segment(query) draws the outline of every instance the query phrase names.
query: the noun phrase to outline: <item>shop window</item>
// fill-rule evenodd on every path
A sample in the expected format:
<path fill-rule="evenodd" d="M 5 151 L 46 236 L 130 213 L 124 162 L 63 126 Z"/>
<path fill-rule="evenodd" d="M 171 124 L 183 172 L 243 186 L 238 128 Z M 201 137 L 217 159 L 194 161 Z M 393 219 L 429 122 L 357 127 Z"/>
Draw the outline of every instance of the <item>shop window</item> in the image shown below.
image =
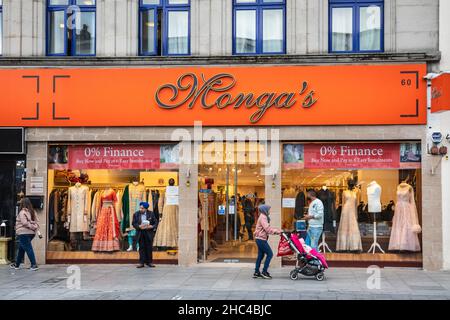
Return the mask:
<path fill-rule="evenodd" d="M 190 55 L 190 0 L 140 0 L 139 19 L 139 49 L 140 55 Z"/>
<path fill-rule="evenodd" d="M 50 56 L 95 56 L 96 52 L 96 0 L 48 0 L 47 5 L 47 54 Z"/>
<path fill-rule="evenodd" d="M 384 26 L 383 22 L 384 18 L 384 0 L 330 0 L 329 5 L 329 51 L 336 53 L 367 52 L 380 52 L 384 51 Z"/>
<path fill-rule="evenodd" d="M 136 241 L 136 231 L 133 226 L 133 216 L 139 209 L 141 202 L 149 202 L 149 210 L 153 211 L 159 222 L 153 241 L 153 261 L 177 262 L 178 236 L 178 146 L 174 144 L 132 144 L 98 145 L 49 145 L 48 161 L 48 246 L 47 259 L 51 261 L 78 260 L 97 260 L 100 253 L 109 253 L 107 259 L 111 262 L 123 260 L 137 261 L 139 245 Z"/>
<path fill-rule="evenodd" d="M 286 18 L 286 5 L 285 0 L 233 0 L 233 54 L 238 55 L 271 54 L 282 54 L 286 52 L 286 28 L 285 24 Z"/>
<path fill-rule="evenodd" d="M 323 232 L 316 243 L 308 242 L 312 246 L 318 246 L 322 252 L 333 253 L 330 257 L 339 261 L 339 254 L 343 254 L 346 260 L 386 263 L 394 264 L 400 260 L 407 261 L 415 266 L 421 263 L 421 162 L 421 142 L 395 143 L 287 143 L 283 145 L 282 196 L 282 227 L 286 230 L 298 231 L 303 238 L 308 238 L 305 225 L 323 227 Z M 306 222 L 304 218 L 308 213 L 309 205 L 308 190 L 314 190 L 324 206 L 324 215 L 323 219 Z M 378 255 L 373 255 L 374 246 L 376 254 L 384 253 L 382 258 Z"/>

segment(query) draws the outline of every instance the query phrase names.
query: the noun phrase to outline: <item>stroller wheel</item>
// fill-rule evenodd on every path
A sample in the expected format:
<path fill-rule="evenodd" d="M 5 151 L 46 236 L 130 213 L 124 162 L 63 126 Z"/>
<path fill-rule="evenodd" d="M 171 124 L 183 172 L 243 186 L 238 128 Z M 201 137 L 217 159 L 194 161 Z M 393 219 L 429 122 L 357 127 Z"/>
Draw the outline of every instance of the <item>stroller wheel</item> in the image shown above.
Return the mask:
<path fill-rule="evenodd" d="M 325 273 L 321 272 L 317 274 L 316 275 L 315 277 L 317 281 L 323 281 L 325 277 L 324 278 L 324 274 Z"/>
<path fill-rule="evenodd" d="M 297 280 L 298 278 L 298 272 L 296 270 L 292 270 L 290 273 L 290 279 L 293 280 Z"/>

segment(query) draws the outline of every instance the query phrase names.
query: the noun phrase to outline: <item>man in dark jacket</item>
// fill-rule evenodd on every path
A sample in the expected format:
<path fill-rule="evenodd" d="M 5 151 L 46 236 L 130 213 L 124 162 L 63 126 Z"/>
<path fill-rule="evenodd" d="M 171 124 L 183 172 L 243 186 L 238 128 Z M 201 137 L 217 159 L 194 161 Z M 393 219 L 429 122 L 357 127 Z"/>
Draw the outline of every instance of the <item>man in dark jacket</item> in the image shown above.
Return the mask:
<path fill-rule="evenodd" d="M 140 210 L 135 213 L 134 212 L 132 224 L 136 232 L 136 240 L 139 245 L 139 257 L 140 263 L 136 268 L 143 268 L 145 264 L 150 267 L 154 267 L 152 254 L 153 248 L 153 241 L 159 221 L 153 211 L 148 210 L 150 204 L 146 202 L 140 202 Z"/>

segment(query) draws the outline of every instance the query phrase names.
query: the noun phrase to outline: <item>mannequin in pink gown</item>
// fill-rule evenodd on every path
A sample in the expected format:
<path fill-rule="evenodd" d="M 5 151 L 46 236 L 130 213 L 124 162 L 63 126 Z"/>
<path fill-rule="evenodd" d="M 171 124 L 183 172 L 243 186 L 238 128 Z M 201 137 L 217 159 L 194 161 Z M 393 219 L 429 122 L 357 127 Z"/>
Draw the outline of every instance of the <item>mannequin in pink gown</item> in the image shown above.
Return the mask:
<path fill-rule="evenodd" d="M 416 252 L 420 251 L 419 233 L 421 232 L 421 228 L 419 224 L 418 214 L 415 202 L 414 191 L 412 187 L 403 181 L 397 188 L 397 202 L 396 202 L 392 228 L 389 245 L 389 250 L 411 251 Z"/>

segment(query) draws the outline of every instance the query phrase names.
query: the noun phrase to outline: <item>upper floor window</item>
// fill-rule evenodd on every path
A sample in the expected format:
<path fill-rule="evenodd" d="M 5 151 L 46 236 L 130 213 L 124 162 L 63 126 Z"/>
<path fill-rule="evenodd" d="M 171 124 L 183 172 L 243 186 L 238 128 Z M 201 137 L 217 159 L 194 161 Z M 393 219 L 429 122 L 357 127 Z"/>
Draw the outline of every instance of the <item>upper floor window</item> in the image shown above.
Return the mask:
<path fill-rule="evenodd" d="M 139 51 L 140 55 L 190 55 L 190 0 L 140 0 L 139 19 Z"/>
<path fill-rule="evenodd" d="M 96 54 L 96 0 L 47 0 L 47 54 L 59 56 L 92 56 Z"/>
<path fill-rule="evenodd" d="M 384 7 L 383 9 L 384 0 L 329 0 L 329 24 L 330 28 L 329 33 L 329 48 L 330 52 L 344 53 L 359 52 L 380 52 L 384 50 L 383 22 L 384 18 Z"/>
<path fill-rule="evenodd" d="M 233 54 L 245 54 L 249 55 L 256 54 L 281 54 L 286 52 L 286 4 L 285 0 L 233 0 Z"/>

